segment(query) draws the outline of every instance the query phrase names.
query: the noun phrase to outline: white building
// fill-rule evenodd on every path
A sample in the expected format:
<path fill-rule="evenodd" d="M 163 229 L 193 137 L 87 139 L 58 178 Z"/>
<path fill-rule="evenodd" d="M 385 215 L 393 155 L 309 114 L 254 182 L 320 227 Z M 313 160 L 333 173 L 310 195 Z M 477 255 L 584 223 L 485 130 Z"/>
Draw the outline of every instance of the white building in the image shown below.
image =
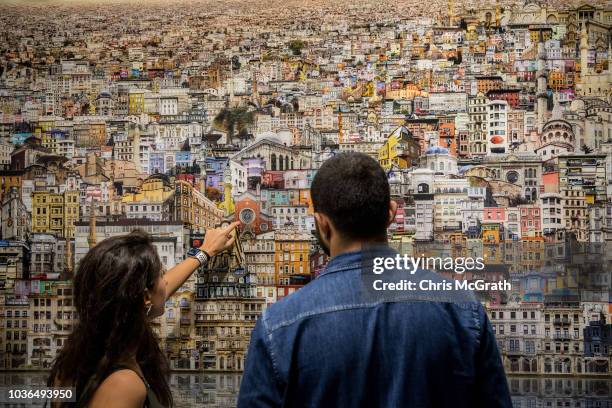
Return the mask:
<path fill-rule="evenodd" d="M 124 219 L 117 221 L 100 221 L 96 222 L 96 232 L 95 234 L 96 244 L 107 238 L 117 236 L 128 234 L 135 230 L 141 230 L 151 235 L 161 260 L 164 266 L 169 269 L 180 262 L 184 259 L 184 238 L 183 223 L 179 222 L 163 221 L 155 221 L 140 219 Z M 88 222 L 75 222 L 75 261 L 74 265 L 76 266 L 89 250 L 88 239 L 90 235 L 90 228 Z M 195 287 L 188 289 L 194 291 Z"/>
<path fill-rule="evenodd" d="M 502 100 L 494 100 L 487 103 L 487 152 L 490 154 L 502 154 L 507 152 L 508 148 L 508 140 L 507 136 L 508 128 L 508 112 L 509 108 L 507 102 Z"/>
<path fill-rule="evenodd" d="M 557 193 L 542 193 L 539 199 L 542 211 L 542 230 L 545 235 L 554 233 L 556 231 L 564 228 L 563 203 L 563 197 Z"/>
<path fill-rule="evenodd" d="M 234 160 L 229 160 L 230 168 L 231 179 L 232 189 L 232 193 L 233 199 L 241 195 L 247 191 L 247 181 L 248 173 L 246 167 Z"/>

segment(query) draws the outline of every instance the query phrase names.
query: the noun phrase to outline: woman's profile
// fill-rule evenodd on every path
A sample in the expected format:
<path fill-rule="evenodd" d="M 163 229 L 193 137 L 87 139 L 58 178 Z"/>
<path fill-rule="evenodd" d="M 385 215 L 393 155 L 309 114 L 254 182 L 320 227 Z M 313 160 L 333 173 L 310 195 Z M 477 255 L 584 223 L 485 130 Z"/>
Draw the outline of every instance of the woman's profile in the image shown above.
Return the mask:
<path fill-rule="evenodd" d="M 163 315 L 165 302 L 189 277 L 203 262 L 232 246 L 236 238 L 234 231 L 239 222 L 235 222 L 227 226 L 207 231 L 200 250 L 190 253 L 190 257 L 164 273 L 163 265 L 149 236 L 143 232 L 136 231 L 126 235 L 106 239 L 92 248 L 80 262 L 74 278 L 74 299 L 78 322 L 55 361 L 48 382 L 49 387 L 74 387 L 78 406 L 94 408 L 104 407 L 129 408 L 172 406 L 172 397 L 167 380 L 168 363 L 152 330 L 150 319 Z M 61 406 L 58 402 L 52 406 Z"/>

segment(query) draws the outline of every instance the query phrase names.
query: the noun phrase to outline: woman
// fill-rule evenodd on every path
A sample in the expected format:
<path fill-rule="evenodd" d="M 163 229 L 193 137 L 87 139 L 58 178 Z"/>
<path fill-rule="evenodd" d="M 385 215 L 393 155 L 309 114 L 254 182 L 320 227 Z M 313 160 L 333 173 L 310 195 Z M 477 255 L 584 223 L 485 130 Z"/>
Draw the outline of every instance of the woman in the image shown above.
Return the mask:
<path fill-rule="evenodd" d="M 172 406 L 172 397 L 167 380 L 168 364 L 148 321 L 163 314 L 165 302 L 188 278 L 207 259 L 231 247 L 236 237 L 234 230 L 240 222 L 235 222 L 225 227 L 207 231 L 201 250 L 165 273 L 156 250 L 147 234 L 138 231 L 124 236 L 109 238 L 94 246 L 80 262 L 74 281 L 74 300 L 79 320 L 53 365 L 48 385 L 59 387 L 74 387 L 78 406 L 93 408 L 131 408 Z"/>

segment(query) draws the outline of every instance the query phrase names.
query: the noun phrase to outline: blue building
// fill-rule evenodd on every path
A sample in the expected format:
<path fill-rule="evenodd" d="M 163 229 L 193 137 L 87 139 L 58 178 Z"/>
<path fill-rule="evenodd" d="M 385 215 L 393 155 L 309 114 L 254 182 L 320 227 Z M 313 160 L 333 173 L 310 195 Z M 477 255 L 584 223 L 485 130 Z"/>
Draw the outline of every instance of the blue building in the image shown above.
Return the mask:
<path fill-rule="evenodd" d="M 191 152 L 189 151 L 178 151 L 175 155 L 175 164 L 177 168 L 177 170 L 180 168 L 184 169 L 190 167 L 192 164 Z"/>
<path fill-rule="evenodd" d="M 228 160 L 227 158 L 207 157 L 206 156 L 205 162 L 206 186 L 214 188 L 220 191 L 223 191 L 222 183 L 223 185 L 224 171 L 227 164 Z"/>
<path fill-rule="evenodd" d="M 583 329 L 584 341 L 585 373 L 594 374 L 609 374 L 612 361 L 612 324 L 606 324 L 605 316 L 601 313 L 599 321 L 590 321 L 588 326 Z"/>
<path fill-rule="evenodd" d="M 149 170 L 150 174 L 161 173 L 165 173 L 165 165 L 164 152 L 151 152 L 149 158 Z"/>
<path fill-rule="evenodd" d="M 602 315 L 599 321 L 592 321 L 583 329 L 584 339 L 584 353 L 585 357 L 604 357 L 608 358 L 612 353 L 612 324 L 606 324 L 605 317 Z"/>

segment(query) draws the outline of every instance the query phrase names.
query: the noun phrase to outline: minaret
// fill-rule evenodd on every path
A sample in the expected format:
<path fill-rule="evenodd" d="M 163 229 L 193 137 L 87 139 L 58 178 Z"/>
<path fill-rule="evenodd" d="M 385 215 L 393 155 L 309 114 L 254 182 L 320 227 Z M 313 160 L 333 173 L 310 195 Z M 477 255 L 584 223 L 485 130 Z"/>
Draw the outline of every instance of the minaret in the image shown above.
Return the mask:
<path fill-rule="evenodd" d="M 612 82 L 612 44 L 609 44 L 608 51 L 608 78 L 609 82 Z"/>
<path fill-rule="evenodd" d="M 93 196 L 91 199 L 90 212 L 89 233 L 88 240 L 88 244 L 90 249 L 94 247 L 96 244 L 96 219 L 94 201 Z"/>
<path fill-rule="evenodd" d="M 343 120 L 342 111 L 340 107 L 338 109 L 338 140 L 339 144 L 343 143 Z"/>
<path fill-rule="evenodd" d="M 448 26 L 452 26 L 453 24 L 454 19 L 453 8 L 453 0 L 448 0 Z"/>
<path fill-rule="evenodd" d="M 72 258 L 71 237 L 70 239 L 66 226 L 65 229 L 64 235 L 65 241 L 65 249 L 64 253 L 65 259 L 65 271 L 69 276 L 72 272 Z"/>
<path fill-rule="evenodd" d="M 259 95 L 257 82 L 258 78 L 257 72 L 255 69 L 252 73 L 252 100 L 255 104 L 259 106 Z"/>
<path fill-rule="evenodd" d="M 230 53 L 230 94 L 229 103 L 230 107 L 236 106 L 234 104 L 234 98 L 235 100 L 234 93 L 234 84 L 233 79 L 234 81 L 233 74 L 233 53 Z"/>
<path fill-rule="evenodd" d="M 547 81 L 546 58 L 546 54 L 543 37 L 543 31 L 539 29 L 538 36 L 538 44 L 537 48 L 538 52 L 537 88 L 537 123 L 538 133 L 541 133 L 543 129 L 547 107 Z"/>
<path fill-rule="evenodd" d="M 588 39 L 586 27 L 586 23 L 583 23 L 581 27 L 580 38 L 580 59 L 581 73 L 580 75 L 581 89 L 583 96 L 585 92 L 585 85 L 586 77 L 588 73 Z"/>
<path fill-rule="evenodd" d="M 65 253 L 65 270 L 67 274 L 71 274 L 72 272 L 72 258 L 71 239 L 67 237 L 66 236 Z"/>
<path fill-rule="evenodd" d="M 223 188 L 224 200 L 223 205 L 225 212 L 225 216 L 229 216 L 229 215 L 233 214 L 235 209 L 232 197 L 232 191 L 231 174 L 230 165 L 228 161 L 226 168 L 224 170 L 224 184 L 223 182 L 224 190 Z"/>
<path fill-rule="evenodd" d="M 499 30 L 501 26 L 501 8 L 499 2 L 499 0 L 496 0 L 495 16 L 496 22 L 496 28 Z"/>
<path fill-rule="evenodd" d="M 141 139 L 140 134 L 140 125 L 136 124 L 133 131 L 132 136 L 132 160 L 135 166 L 137 172 L 142 173 L 142 169 L 140 157 L 140 143 Z"/>

